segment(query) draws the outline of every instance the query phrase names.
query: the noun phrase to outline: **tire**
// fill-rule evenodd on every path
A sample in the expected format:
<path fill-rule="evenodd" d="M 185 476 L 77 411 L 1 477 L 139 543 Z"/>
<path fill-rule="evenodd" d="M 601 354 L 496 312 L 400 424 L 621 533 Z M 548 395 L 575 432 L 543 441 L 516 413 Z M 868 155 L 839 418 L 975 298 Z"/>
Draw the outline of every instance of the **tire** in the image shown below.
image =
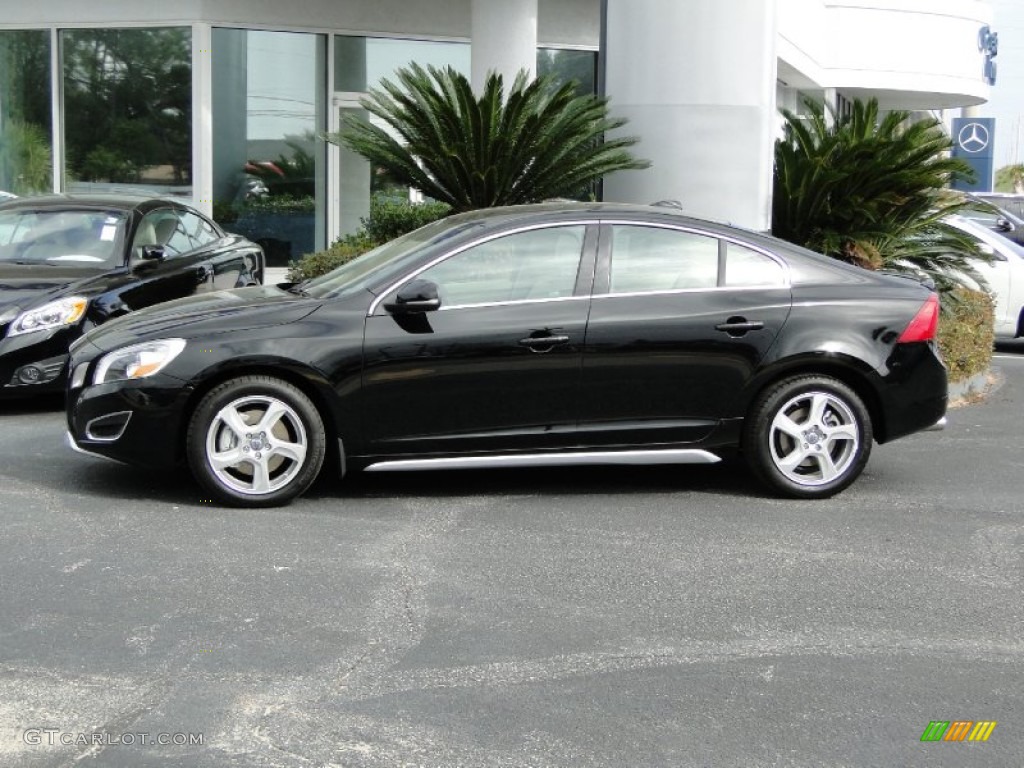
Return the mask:
<path fill-rule="evenodd" d="M 206 394 L 192 414 L 186 437 L 186 455 L 192 472 L 202 487 L 217 501 L 230 506 L 267 507 L 286 505 L 309 488 L 316 478 L 324 461 L 326 437 L 323 421 L 316 407 L 304 393 L 290 383 L 268 376 L 244 376 L 222 383 Z"/>
<path fill-rule="evenodd" d="M 793 498 L 813 499 L 830 497 L 848 487 L 862 472 L 870 456 L 873 436 L 871 419 L 862 401 L 854 391 L 841 381 L 826 376 L 804 375 L 783 380 L 768 388 L 755 402 L 748 416 L 743 441 L 743 450 L 749 465 L 756 476 L 778 494 Z"/>

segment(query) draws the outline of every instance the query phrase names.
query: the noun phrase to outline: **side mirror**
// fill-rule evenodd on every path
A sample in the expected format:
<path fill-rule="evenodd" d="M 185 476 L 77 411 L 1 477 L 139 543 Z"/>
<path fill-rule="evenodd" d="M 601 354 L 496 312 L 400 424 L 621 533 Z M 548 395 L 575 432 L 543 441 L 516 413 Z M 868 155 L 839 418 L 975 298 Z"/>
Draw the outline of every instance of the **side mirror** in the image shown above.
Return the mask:
<path fill-rule="evenodd" d="M 146 245 L 142 247 L 141 254 L 141 258 L 146 261 L 162 261 L 165 257 L 165 250 L 163 246 L 159 245 Z"/>
<path fill-rule="evenodd" d="M 1006 233 L 1015 231 L 1015 227 L 1011 221 L 1001 217 L 996 220 L 996 227 L 995 227 L 997 231 Z"/>
<path fill-rule="evenodd" d="M 442 307 L 437 285 L 431 281 L 420 279 L 415 279 L 401 288 L 398 292 L 394 301 L 384 305 L 385 310 L 394 315 L 434 311 Z"/>

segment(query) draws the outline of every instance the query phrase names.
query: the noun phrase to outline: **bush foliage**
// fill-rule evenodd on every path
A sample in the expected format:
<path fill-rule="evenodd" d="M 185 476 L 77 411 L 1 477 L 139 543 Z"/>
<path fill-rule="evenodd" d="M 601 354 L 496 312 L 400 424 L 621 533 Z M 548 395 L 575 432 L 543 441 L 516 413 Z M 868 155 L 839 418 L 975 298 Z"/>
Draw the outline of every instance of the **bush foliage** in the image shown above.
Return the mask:
<path fill-rule="evenodd" d="M 365 243 L 351 242 L 339 240 L 324 250 L 303 256 L 300 260 L 292 261 L 288 268 L 287 278 L 288 282 L 301 282 L 327 273 L 371 249 Z"/>
<path fill-rule="evenodd" d="M 951 300 L 944 305 L 938 328 L 938 343 L 944 360 L 949 370 L 949 378 L 951 382 L 963 381 L 986 370 L 990 362 L 994 340 L 994 305 L 991 296 L 984 292 L 957 287 L 952 293 Z"/>
<path fill-rule="evenodd" d="M 415 203 L 375 194 L 371 200 L 370 216 L 361 220 L 362 227 L 355 233 L 346 236 L 333 243 L 328 249 L 307 255 L 289 265 L 287 279 L 292 282 L 299 282 L 323 275 L 377 246 L 446 216 L 450 209 L 446 204 L 434 202 Z"/>
<path fill-rule="evenodd" d="M 434 202 L 411 203 L 407 200 L 397 199 L 376 194 L 371 201 L 370 217 L 362 220 L 363 228 L 368 238 L 378 244 L 384 243 L 448 215 L 450 207 L 444 203 Z"/>

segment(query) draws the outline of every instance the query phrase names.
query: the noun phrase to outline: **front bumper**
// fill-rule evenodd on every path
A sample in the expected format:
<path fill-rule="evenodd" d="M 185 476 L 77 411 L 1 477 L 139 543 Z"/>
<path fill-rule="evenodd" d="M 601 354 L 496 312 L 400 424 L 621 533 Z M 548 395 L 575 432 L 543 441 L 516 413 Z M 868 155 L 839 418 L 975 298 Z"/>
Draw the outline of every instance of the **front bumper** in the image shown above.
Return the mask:
<path fill-rule="evenodd" d="M 68 347 L 78 334 L 78 329 L 63 329 L 0 338 L 0 397 L 24 397 L 42 393 L 62 392 L 66 387 L 68 368 Z"/>
<path fill-rule="evenodd" d="M 69 389 L 66 403 L 68 441 L 77 451 L 134 465 L 156 468 L 166 468 L 176 465 L 182 458 L 183 413 L 192 389 L 178 379 L 160 373 L 139 381 L 121 381 L 92 386 Z"/>

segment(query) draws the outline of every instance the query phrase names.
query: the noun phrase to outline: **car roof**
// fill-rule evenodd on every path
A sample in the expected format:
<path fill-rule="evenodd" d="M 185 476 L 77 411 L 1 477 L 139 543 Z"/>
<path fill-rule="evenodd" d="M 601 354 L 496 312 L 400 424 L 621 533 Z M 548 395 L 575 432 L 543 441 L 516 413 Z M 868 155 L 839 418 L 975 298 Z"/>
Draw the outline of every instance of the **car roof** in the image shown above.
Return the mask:
<path fill-rule="evenodd" d="M 490 226 L 513 225 L 522 220 L 538 221 L 585 218 L 589 216 L 605 218 L 619 216 L 632 219 L 643 219 L 705 229 L 710 228 L 725 232 L 730 230 L 760 237 L 771 236 L 767 233 L 744 228 L 730 223 L 687 215 L 677 204 L 671 201 L 651 205 L 608 202 L 547 201 L 539 203 L 480 209 L 449 216 L 448 220 L 454 223 L 481 223 Z"/>
<path fill-rule="evenodd" d="M 37 210 L 45 208 L 62 209 L 87 208 L 102 208 L 129 211 L 138 209 L 145 210 L 166 205 L 188 207 L 183 201 L 151 195 L 127 193 L 74 193 L 72 194 L 47 194 L 16 198 L 2 203 L 3 210 L 30 209 Z"/>

